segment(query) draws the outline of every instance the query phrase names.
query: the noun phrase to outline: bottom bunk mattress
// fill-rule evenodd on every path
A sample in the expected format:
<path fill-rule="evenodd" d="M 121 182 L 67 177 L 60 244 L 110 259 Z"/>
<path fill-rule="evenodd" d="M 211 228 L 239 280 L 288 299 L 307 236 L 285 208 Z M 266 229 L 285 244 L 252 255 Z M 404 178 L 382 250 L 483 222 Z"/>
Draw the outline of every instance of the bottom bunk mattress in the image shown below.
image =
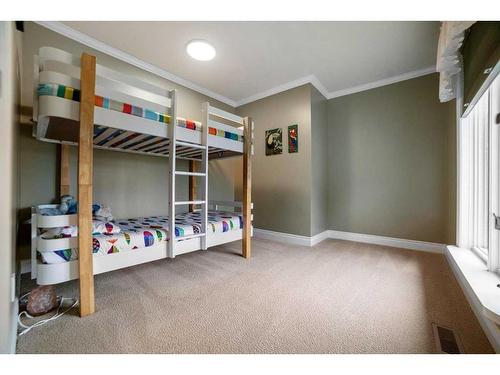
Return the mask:
<path fill-rule="evenodd" d="M 167 241 L 169 237 L 168 231 L 169 219 L 167 216 L 154 216 L 152 217 L 147 217 L 127 219 L 120 219 L 113 221 L 113 225 L 120 227 L 120 232 L 112 234 L 103 234 L 93 235 L 93 252 L 94 256 L 110 254 L 121 252 L 132 251 L 139 248 L 146 248 Z M 243 217 L 233 212 L 208 211 L 208 236 L 212 233 L 222 233 L 243 228 Z M 175 227 L 175 233 L 176 237 L 184 237 L 203 232 L 201 231 L 201 216 L 199 212 L 176 214 Z M 78 259 L 78 249 L 65 249 L 62 250 L 39 253 L 43 263 L 48 264 L 61 263 Z M 50 237 L 41 236 L 46 239 L 50 239 Z"/>

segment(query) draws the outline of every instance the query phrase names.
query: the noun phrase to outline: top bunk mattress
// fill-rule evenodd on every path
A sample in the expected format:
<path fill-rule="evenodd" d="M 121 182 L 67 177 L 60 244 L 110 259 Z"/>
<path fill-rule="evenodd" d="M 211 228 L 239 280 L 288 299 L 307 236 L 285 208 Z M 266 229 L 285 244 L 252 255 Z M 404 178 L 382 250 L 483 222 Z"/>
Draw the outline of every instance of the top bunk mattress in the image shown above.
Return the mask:
<path fill-rule="evenodd" d="M 132 251 L 139 248 L 147 248 L 167 241 L 169 237 L 168 229 L 169 219 L 167 216 L 154 216 L 126 219 L 117 219 L 113 223 L 120 227 L 120 233 L 114 234 L 102 234 L 93 236 L 93 255 L 97 256 L 122 252 Z M 208 211 L 208 231 L 207 235 L 217 234 L 242 229 L 243 227 L 243 217 L 234 212 Z M 199 212 L 176 214 L 175 237 L 186 237 L 195 234 L 201 233 L 201 216 Z M 61 263 L 78 259 L 78 249 L 64 249 L 60 250 L 40 253 L 42 262 L 48 264 Z"/>
<path fill-rule="evenodd" d="M 154 110 L 133 105 L 128 103 L 97 95 L 95 95 L 95 106 L 108 110 L 122 113 L 127 115 L 134 116 L 165 124 L 171 124 L 171 116 L 166 113 L 162 113 Z M 69 86 L 55 83 L 40 83 L 37 88 L 37 93 L 38 97 L 51 96 L 68 100 L 68 102 L 80 102 L 80 90 Z M 208 134 L 236 141 L 243 142 L 243 136 L 235 132 L 214 128 L 216 127 L 209 127 Z M 201 132 L 201 123 L 197 121 L 177 117 L 177 126 L 195 131 Z M 97 128 L 100 129 L 106 129 L 105 125 Z"/>

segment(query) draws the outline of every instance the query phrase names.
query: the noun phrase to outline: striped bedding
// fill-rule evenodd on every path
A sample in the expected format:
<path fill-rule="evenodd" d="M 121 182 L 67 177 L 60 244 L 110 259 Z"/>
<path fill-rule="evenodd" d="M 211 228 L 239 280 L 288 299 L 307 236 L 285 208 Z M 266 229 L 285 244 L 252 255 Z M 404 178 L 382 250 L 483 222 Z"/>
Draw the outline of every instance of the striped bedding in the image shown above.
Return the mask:
<path fill-rule="evenodd" d="M 131 251 L 140 248 L 146 248 L 168 240 L 168 227 L 169 219 L 165 216 L 155 216 L 153 217 L 147 217 L 115 220 L 113 223 L 121 228 L 121 232 L 117 234 L 102 234 L 93 236 L 93 252 L 94 256 L 98 256 L 122 252 Z M 243 228 L 243 220 L 241 216 L 233 212 L 209 211 L 208 216 L 209 226 L 209 233 L 222 233 Z M 176 237 L 184 237 L 201 232 L 201 219 L 199 211 L 194 213 L 184 213 L 176 215 L 176 225 L 175 227 Z M 61 263 L 78 259 L 78 249 L 66 249 L 57 251 L 40 253 L 41 261 L 46 264 Z"/>
<path fill-rule="evenodd" d="M 170 115 L 139 107 L 126 103 L 107 98 L 101 96 L 95 95 L 95 106 L 143 118 L 162 123 L 170 124 L 171 120 Z M 64 85 L 53 83 L 42 83 L 38 85 L 37 92 L 38 96 L 54 96 L 78 102 L 80 101 L 80 90 Z M 243 142 L 243 136 L 238 134 L 223 130 L 209 127 L 209 134 Z M 178 117 L 177 121 L 177 125 L 184 128 L 197 131 L 201 131 L 201 123 L 199 122 Z"/>

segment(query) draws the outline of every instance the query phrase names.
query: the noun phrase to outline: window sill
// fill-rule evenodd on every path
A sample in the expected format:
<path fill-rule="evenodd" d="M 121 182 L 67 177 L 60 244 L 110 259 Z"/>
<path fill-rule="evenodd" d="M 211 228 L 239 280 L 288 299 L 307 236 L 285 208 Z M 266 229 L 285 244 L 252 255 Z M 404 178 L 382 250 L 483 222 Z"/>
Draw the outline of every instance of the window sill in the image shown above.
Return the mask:
<path fill-rule="evenodd" d="M 462 282 L 464 287 L 474 294 L 479 304 L 483 315 L 498 325 L 500 325 L 500 287 L 496 287 L 500 282 L 500 275 L 493 272 L 488 271 L 485 263 L 471 250 L 459 248 L 454 246 L 447 246 L 446 255 L 460 282 Z"/>

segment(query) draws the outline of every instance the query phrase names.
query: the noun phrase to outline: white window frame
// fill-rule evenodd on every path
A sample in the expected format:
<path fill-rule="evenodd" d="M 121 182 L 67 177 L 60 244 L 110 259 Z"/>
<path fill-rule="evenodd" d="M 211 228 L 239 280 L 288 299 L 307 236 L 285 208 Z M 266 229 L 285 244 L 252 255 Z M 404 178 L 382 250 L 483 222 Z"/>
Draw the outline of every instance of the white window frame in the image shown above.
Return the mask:
<path fill-rule="evenodd" d="M 471 249 L 486 263 L 489 270 L 500 273 L 500 231 L 495 229 L 495 221 L 493 213 L 500 216 L 500 125 L 496 124 L 496 117 L 500 110 L 500 61 L 490 73 L 478 92 L 462 116 L 461 112 L 463 105 L 463 77 L 457 74 L 457 180 L 458 184 L 457 195 L 457 243 L 459 247 Z M 472 128 L 468 122 L 473 120 L 468 115 L 477 115 L 474 109 L 477 104 L 487 108 L 486 119 L 487 128 L 482 133 L 478 127 Z M 488 136 L 488 142 L 477 148 L 483 136 Z M 488 251 L 480 247 L 478 243 L 487 245 Z M 481 174 L 487 170 L 487 175 Z"/>
<path fill-rule="evenodd" d="M 489 89 L 490 111 L 490 169 L 491 173 L 489 190 L 491 195 L 489 196 L 490 204 L 489 226 L 490 230 L 489 240 L 491 251 L 489 252 L 487 265 L 489 270 L 500 273 L 500 230 L 495 229 L 495 218 L 493 214 L 500 216 L 500 117 L 500 101 L 500 62 L 496 67 L 496 77 L 494 77 Z"/>

